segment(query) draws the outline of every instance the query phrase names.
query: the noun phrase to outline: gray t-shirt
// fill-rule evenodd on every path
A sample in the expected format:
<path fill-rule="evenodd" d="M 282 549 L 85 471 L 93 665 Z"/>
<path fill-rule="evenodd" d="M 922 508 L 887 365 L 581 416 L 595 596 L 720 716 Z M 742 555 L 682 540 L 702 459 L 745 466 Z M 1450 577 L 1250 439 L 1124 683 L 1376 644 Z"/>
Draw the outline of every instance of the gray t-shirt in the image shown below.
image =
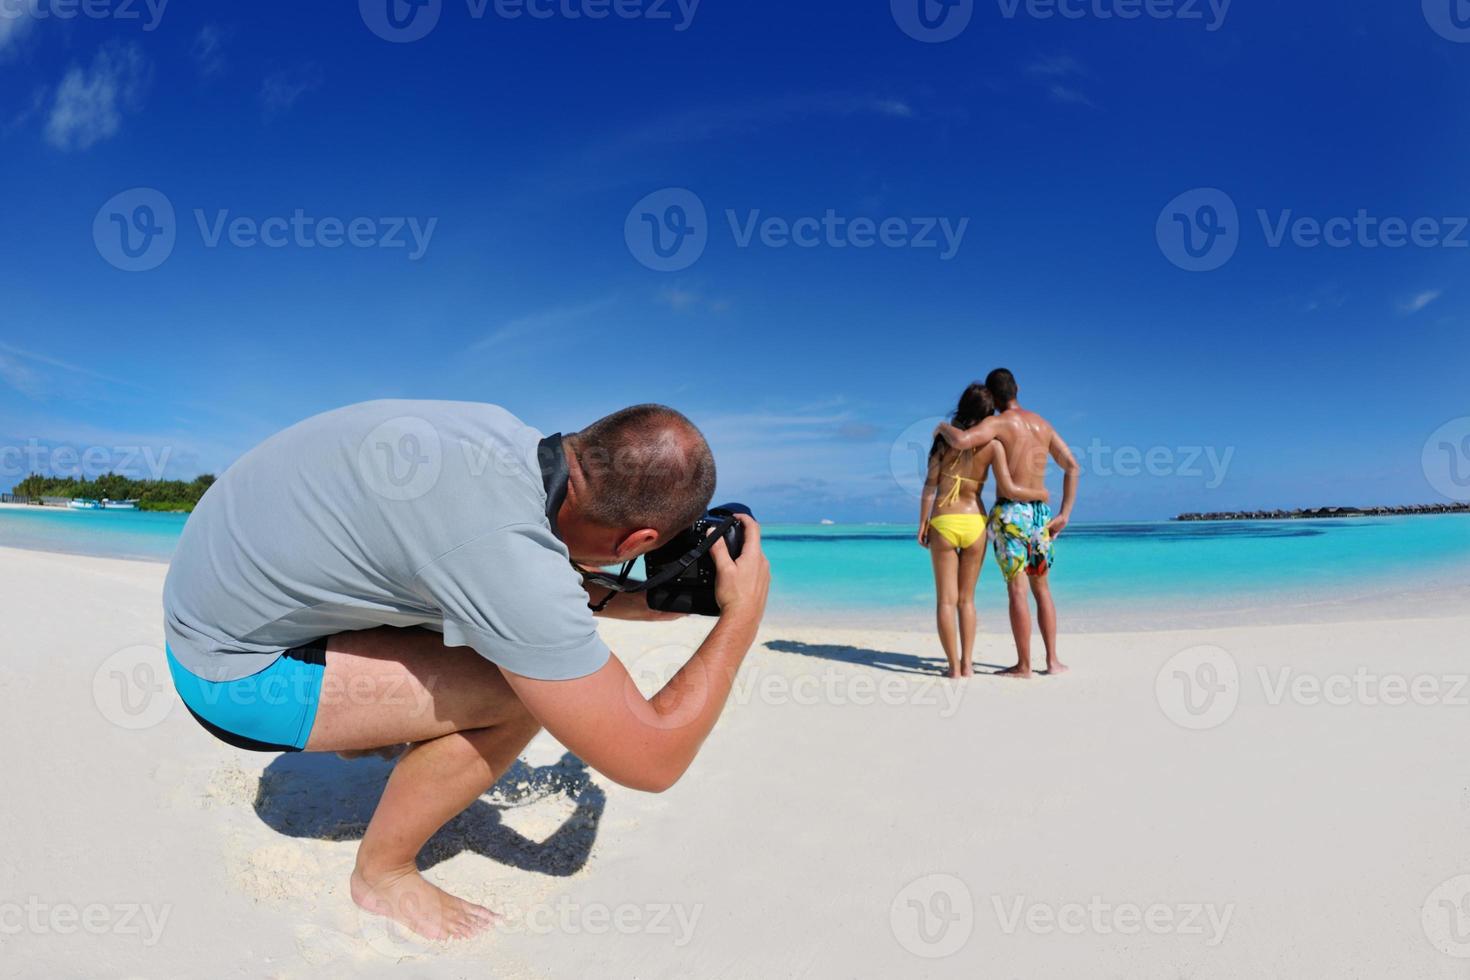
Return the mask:
<path fill-rule="evenodd" d="M 268 439 L 233 464 L 206 493 L 184 527 L 164 588 L 165 632 L 169 647 L 185 669 L 209 681 L 245 678 L 271 665 L 283 651 L 332 634 L 381 626 L 420 626 L 442 632 L 447 646 L 467 646 L 512 672 L 548 681 L 581 677 L 602 668 L 610 653 L 598 635 L 579 577 L 545 515 L 546 495 L 537 455 L 542 435 L 498 406 L 469 402 L 377 401 L 350 406 L 310 418 Z"/>

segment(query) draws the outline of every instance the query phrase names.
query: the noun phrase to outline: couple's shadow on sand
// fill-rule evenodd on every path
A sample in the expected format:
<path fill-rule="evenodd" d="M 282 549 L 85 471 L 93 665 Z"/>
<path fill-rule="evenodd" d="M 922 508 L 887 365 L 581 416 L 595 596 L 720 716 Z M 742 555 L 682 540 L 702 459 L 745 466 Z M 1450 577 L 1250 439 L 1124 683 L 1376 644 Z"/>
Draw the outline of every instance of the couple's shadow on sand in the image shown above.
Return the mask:
<path fill-rule="evenodd" d="M 519 760 L 494 788 L 453 819 L 430 840 L 417 859 L 420 870 L 426 870 L 462 852 L 476 853 L 513 868 L 554 876 L 569 876 L 580 870 L 589 858 L 606 801 L 605 792 L 594 783 L 584 762 L 567 752 L 556 764 L 532 768 Z M 361 839 L 393 767 L 391 763 L 375 758 L 346 760 L 330 753 L 294 753 L 279 756 L 264 769 L 253 807 L 265 825 L 289 837 L 336 841 Z M 502 813 L 560 795 L 569 798 L 576 808 L 549 837 L 536 842 L 505 825 Z"/>
<path fill-rule="evenodd" d="M 766 648 L 774 651 L 851 664 L 863 665 L 893 672 L 932 676 L 947 676 L 948 668 L 944 661 L 925 658 L 910 654 L 882 651 L 843 645 L 812 644 L 795 641 L 775 640 L 765 644 Z M 978 670 L 1003 671 L 1004 666 L 976 661 L 974 665 Z"/>

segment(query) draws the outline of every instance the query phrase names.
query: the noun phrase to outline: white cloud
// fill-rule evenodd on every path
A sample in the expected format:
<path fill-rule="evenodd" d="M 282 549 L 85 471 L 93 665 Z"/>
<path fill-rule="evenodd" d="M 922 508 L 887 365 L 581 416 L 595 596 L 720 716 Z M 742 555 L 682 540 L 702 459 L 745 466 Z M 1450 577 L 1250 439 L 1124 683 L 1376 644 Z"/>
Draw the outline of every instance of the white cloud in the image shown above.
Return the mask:
<path fill-rule="evenodd" d="M 609 296 L 585 304 L 553 308 L 539 311 L 507 321 L 468 347 L 465 353 L 474 353 L 497 347 L 512 341 L 565 327 L 611 306 L 617 297 Z"/>
<path fill-rule="evenodd" d="M 1419 293 L 1400 305 L 1401 311 L 1407 315 L 1412 315 L 1421 311 L 1439 299 L 1443 294 L 1443 290 L 1427 290 Z"/>
<path fill-rule="evenodd" d="M 320 67 L 310 63 L 295 69 L 273 72 L 265 77 L 259 95 L 266 120 L 291 109 L 303 95 L 321 85 L 322 75 Z"/>
<path fill-rule="evenodd" d="M 35 18 L 13 10 L 10 4 L 0 5 L 0 59 L 4 58 L 8 51 L 16 47 L 30 29 Z"/>
<path fill-rule="evenodd" d="M 138 44 L 109 42 L 100 48 L 89 69 L 73 66 L 65 75 L 56 90 L 44 135 L 50 144 L 61 150 L 85 149 L 116 134 L 120 128 L 123 114 L 138 109 L 151 78 L 151 69 Z"/>
<path fill-rule="evenodd" d="M 1052 100 L 1063 104 L 1093 106 L 1094 102 L 1074 83 L 1064 85 L 1064 80 L 1085 78 L 1089 74 L 1086 68 L 1074 58 L 1068 55 L 1054 55 L 1039 58 L 1025 67 L 1026 74 L 1045 87 Z"/>
<path fill-rule="evenodd" d="M 202 27 L 191 44 L 189 52 L 201 76 L 208 78 L 221 74 L 226 66 L 223 51 L 224 32 L 217 26 L 210 24 Z"/>
<path fill-rule="evenodd" d="M 32 398 L 40 398 L 44 393 L 42 379 L 30 368 L 19 360 L 0 350 L 0 382 Z"/>

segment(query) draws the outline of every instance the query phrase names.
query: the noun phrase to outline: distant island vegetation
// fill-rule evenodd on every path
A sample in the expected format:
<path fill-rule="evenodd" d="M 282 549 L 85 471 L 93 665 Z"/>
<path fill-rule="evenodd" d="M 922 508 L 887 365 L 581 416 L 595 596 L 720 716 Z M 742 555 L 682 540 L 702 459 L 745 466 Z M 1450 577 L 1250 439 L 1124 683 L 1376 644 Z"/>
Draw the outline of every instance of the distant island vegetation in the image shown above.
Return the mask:
<path fill-rule="evenodd" d="M 1448 503 L 1444 504 L 1431 504 L 1369 507 L 1328 507 L 1309 509 L 1189 513 L 1178 515 L 1174 521 L 1280 520 L 1325 519 L 1335 518 L 1418 515 L 1460 513 L 1470 513 L 1470 503 Z"/>
<path fill-rule="evenodd" d="M 114 473 L 108 473 L 94 479 L 82 480 L 75 477 L 58 478 L 32 474 L 16 484 L 11 492 L 18 498 L 26 498 L 39 504 L 44 498 L 136 500 L 139 511 L 191 512 L 216 478 L 210 474 L 200 475 L 190 482 L 134 479 Z"/>

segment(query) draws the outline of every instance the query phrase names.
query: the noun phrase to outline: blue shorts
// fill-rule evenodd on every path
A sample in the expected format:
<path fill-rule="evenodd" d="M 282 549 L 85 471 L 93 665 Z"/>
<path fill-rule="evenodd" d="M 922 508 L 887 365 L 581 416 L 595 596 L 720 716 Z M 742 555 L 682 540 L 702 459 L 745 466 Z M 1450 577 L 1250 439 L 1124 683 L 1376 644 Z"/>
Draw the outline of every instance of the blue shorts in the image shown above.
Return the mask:
<path fill-rule="evenodd" d="M 206 730 L 228 744 L 251 751 L 291 752 L 304 750 L 311 733 L 318 707 L 325 668 L 326 643 L 325 639 L 284 652 L 273 664 L 258 673 L 233 681 L 211 682 L 189 672 L 166 646 L 167 659 L 174 686 L 188 709 Z"/>

